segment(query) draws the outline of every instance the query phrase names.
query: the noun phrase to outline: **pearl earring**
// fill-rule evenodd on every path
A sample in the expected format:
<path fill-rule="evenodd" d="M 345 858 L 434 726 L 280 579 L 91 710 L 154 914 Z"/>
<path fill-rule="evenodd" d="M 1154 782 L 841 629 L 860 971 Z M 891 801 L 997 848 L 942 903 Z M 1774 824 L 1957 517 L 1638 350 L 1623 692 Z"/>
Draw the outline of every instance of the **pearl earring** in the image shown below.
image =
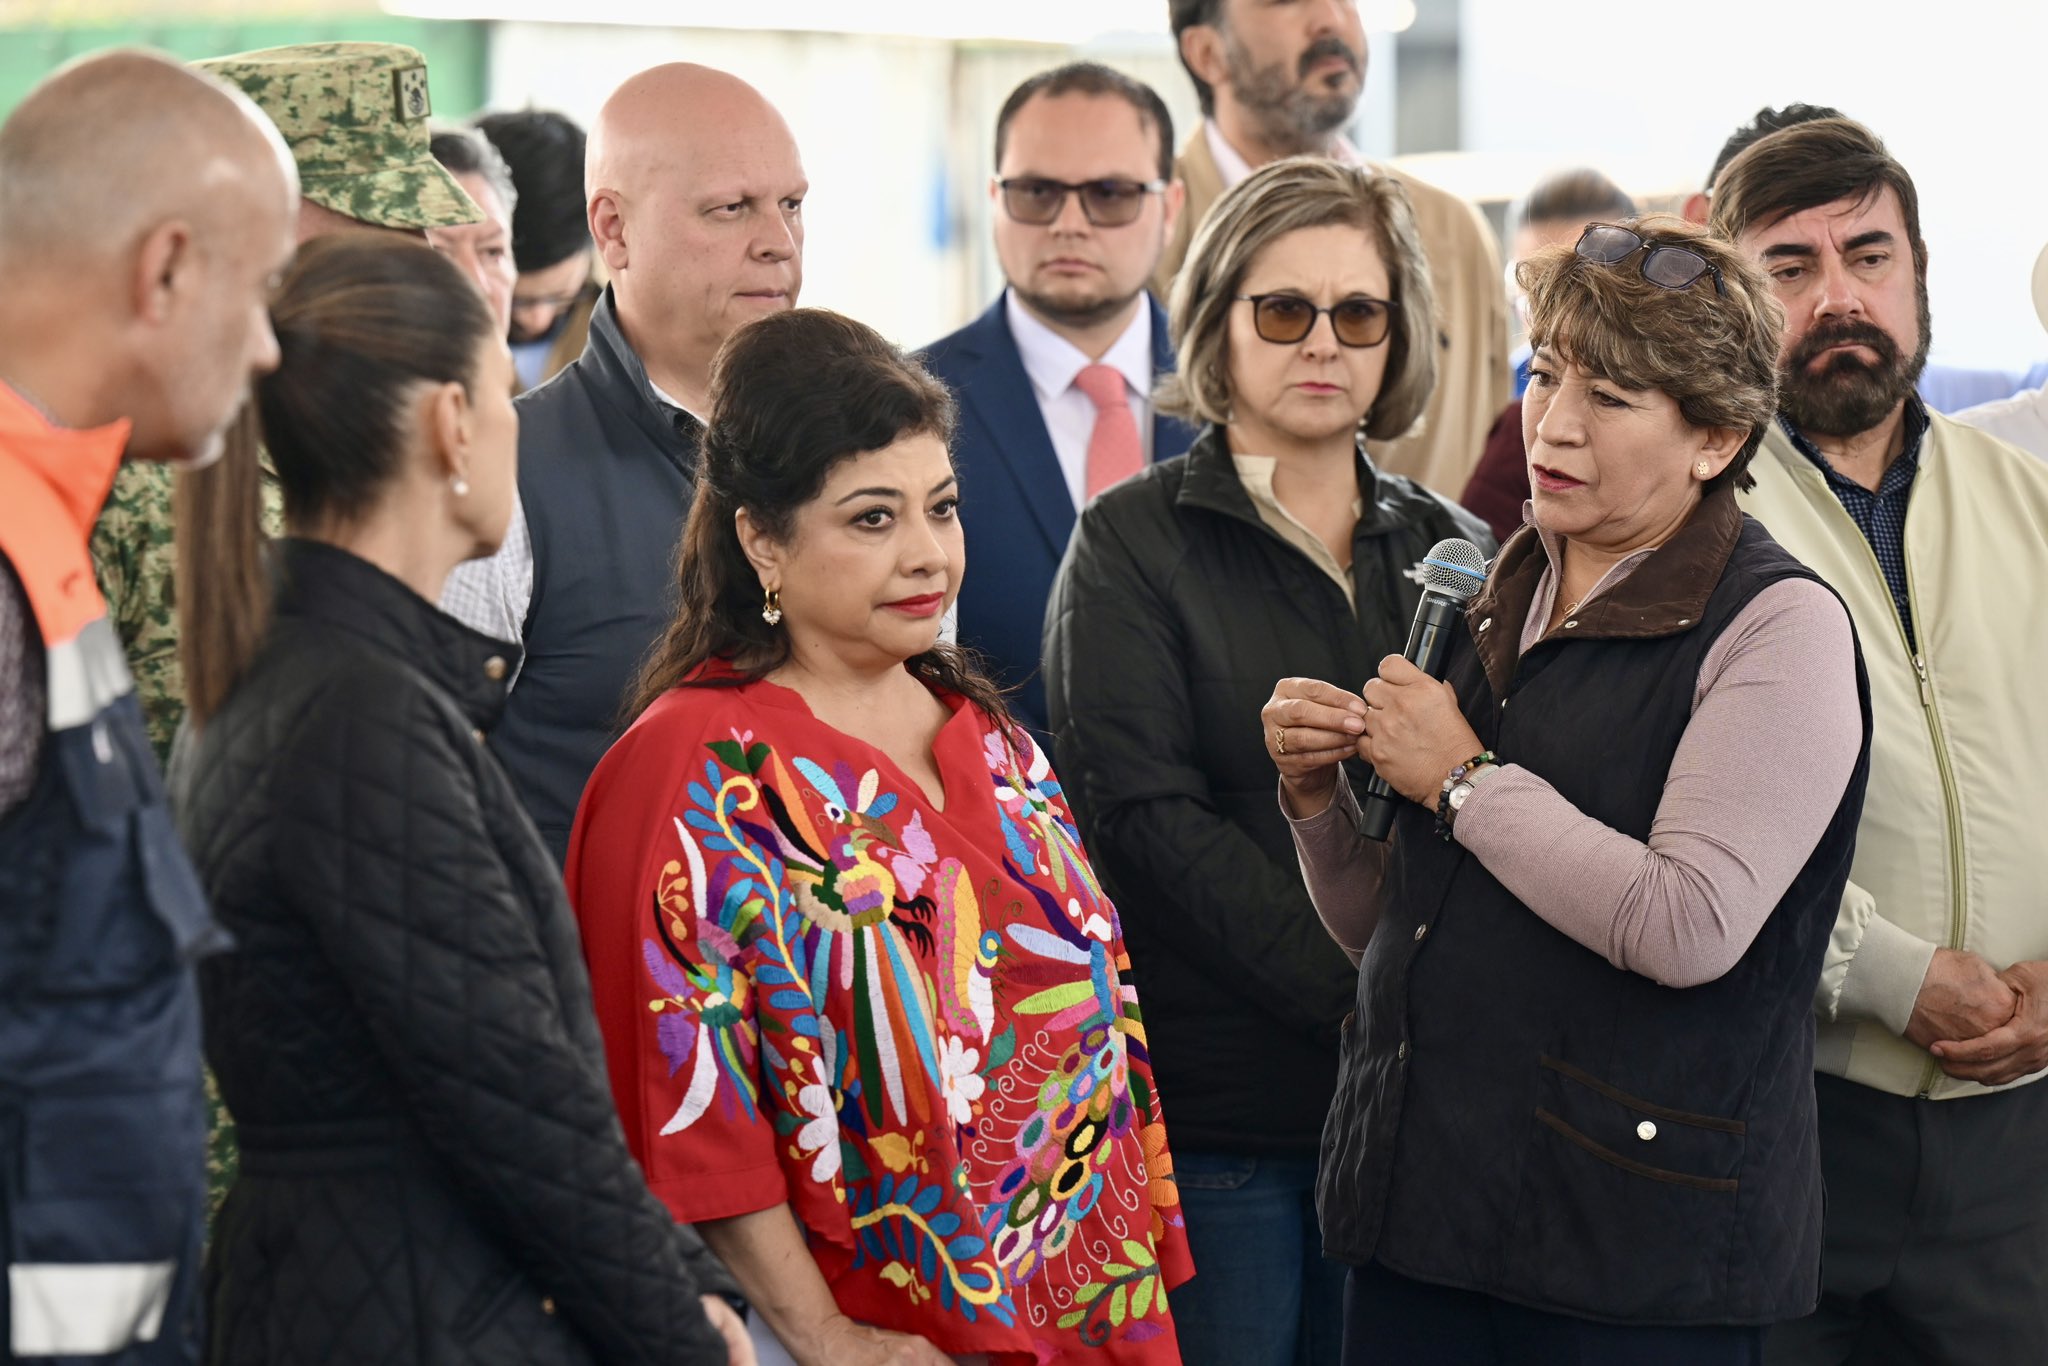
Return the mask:
<path fill-rule="evenodd" d="M 456 497 L 466 497 L 470 491 L 470 486 L 466 478 L 458 474 L 451 478 L 450 487 Z"/>
<path fill-rule="evenodd" d="M 1696 472 L 1699 478 L 1706 479 L 1710 473 L 1710 464 L 1705 461 L 1701 461 L 1696 464 Z"/>
<path fill-rule="evenodd" d="M 784 617 L 779 604 L 779 589 L 771 588 L 765 591 L 764 604 L 761 615 L 763 620 L 772 627 L 778 625 Z"/>

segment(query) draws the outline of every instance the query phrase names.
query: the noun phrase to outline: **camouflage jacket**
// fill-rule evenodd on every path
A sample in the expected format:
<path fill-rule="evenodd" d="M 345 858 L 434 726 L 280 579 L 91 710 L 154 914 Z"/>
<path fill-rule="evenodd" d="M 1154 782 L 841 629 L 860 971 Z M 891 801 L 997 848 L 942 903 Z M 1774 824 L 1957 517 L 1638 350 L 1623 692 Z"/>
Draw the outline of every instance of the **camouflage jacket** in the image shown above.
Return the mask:
<path fill-rule="evenodd" d="M 150 741 L 161 763 L 167 762 L 173 739 L 185 710 L 182 668 L 179 660 L 172 511 L 173 469 L 162 462 L 124 462 L 91 537 L 91 552 L 103 596 L 127 654 Z M 282 494 L 266 454 L 260 457 L 263 469 L 261 521 L 265 535 L 274 538 L 283 535 Z"/>

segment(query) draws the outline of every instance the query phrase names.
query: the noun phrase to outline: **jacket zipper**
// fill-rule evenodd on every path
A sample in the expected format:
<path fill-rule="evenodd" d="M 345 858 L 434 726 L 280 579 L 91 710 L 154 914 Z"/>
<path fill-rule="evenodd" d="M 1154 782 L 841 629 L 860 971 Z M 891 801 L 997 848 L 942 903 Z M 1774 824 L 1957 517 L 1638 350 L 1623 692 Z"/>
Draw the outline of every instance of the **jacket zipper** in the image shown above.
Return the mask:
<path fill-rule="evenodd" d="M 1945 806 L 1947 848 L 1951 895 L 1948 947 L 1955 951 L 1962 948 L 1967 920 L 1959 796 L 1946 741 L 1935 703 L 1924 653 L 1914 652 L 1913 659 L 1922 706 L 1936 760 Z M 1930 1058 L 1925 1066 L 1919 1094 L 1928 1097 L 1942 1074 L 1938 1063 Z M 1907 577 L 1908 605 L 1916 624 L 1924 621 L 1913 592 L 1913 579 L 1909 561 Z"/>
<path fill-rule="evenodd" d="M 1961 949 L 1966 924 L 1965 887 L 1960 830 L 1960 803 L 1947 745 L 1935 705 L 1930 678 L 1924 655 L 1915 645 L 1895 610 L 1893 616 L 1900 644 L 1905 648 L 1915 671 L 1919 697 L 1935 757 L 1944 799 L 1948 863 L 1951 893 L 1948 949 Z M 1880 584 L 1890 596 L 1881 565 L 1867 537 L 1830 489 L 1825 490 L 1862 545 Z M 1930 1058 L 1925 1066 L 1918 1091 L 1922 1098 L 1929 1096 L 1941 1073 L 1938 1063 Z M 1906 562 L 1908 611 L 1916 623 L 1924 622 L 1914 591 L 1914 577 L 1909 557 Z"/>

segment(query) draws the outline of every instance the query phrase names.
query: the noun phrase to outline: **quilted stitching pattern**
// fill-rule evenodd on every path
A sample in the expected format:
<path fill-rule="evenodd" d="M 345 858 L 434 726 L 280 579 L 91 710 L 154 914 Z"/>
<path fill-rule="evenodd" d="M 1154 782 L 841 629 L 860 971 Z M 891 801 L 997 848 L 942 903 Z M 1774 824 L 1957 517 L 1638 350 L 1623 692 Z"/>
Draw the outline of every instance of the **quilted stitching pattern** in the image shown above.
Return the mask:
<path fill-rule="evenodd" d="M 723 1273 L 648 1193 L 615 1119 L 572 915 L 537 835 L 474 733 L 503 698 L 486 683 L 485 657 L 507 651 L 451 621 L 372 567 L 332 549 L 291 542 L 278 623 L 257 665 L 204 734 L 183 816 L 188 842 L 238 951 L 209 960 L 202 977 L 210 1058 L 245 1137 L 244 1172 L 223 1213 L 208 1274 L 214 1361 L 279 1366 L 336 1361 L 693 1363 L 725 1360 L 695 1298 Z"/>

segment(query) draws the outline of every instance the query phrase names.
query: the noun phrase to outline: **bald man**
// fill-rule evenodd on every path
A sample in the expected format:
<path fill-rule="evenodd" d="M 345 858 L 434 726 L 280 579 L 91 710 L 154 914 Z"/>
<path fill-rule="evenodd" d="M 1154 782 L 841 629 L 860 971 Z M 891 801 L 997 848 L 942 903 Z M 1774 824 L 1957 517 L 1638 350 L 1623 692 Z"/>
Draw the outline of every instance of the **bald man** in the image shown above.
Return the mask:
<path fill-rule="evenodd" d="M 214 458 L 252 380 L 279 360 L 266 309 L 269 286 L 292 252 L 297 180 L 285 145 L 246 99 L 202 75 L 150 54 L 116 51 L 67 66 L 33 90 L 0 129 L 0 1002 L 0 1227 L 8 1230 L 10 1263 L 1 1296 L 9 1360 L 55 1357 L 163 1364 L 198 1361 L 195 1284 L 204 1190 L 199 1011 L 191 966 L 221 939 L 171 825 L 120 644 L 94 580 L 86 539 L 122 458 L 197 466 Z"/>
<path fill-rule="evenodd" d="M 299 170 L 301 195 L 295 223 L 298 242 L 337 232 L 385 233 L 419 238 L 434 230 L 472 224 L 483 216 L 458 183 L 431 155 L 429 125 L 432 103 L 424 56 L 412 47 L 388 43 L 328 42 L 283 46 L 210 59 L 199 65 L 249 97 L 278 131 Z M 160 759 L 166 758 L 185 708 L 186 685 L 178 649 L 171 477 L 165 468 L 132 464 L 121 472 L 93 533 L 92 548 L 96 572 L 133 670 L 146 727 Z M 282 492 L 263 459 L 262 516 L 266 535 L 282 535 Z M 228 462 L 259 460 L 253 423 L 231 428 L 230 441 L 240 444 Z"/>
<path fill-rule="evenodd" d="M 713 356 L 734 330 L 756 317 L 794 306 L 800 289 L 806 180 L 796 144 L 784 120 L 757 90 L 729 74 L 690 64 L 669 64 L 632 76 L 604 104 L 589 134 L 585 180 L 591 233 L 612 281 L 594 309 L 586 351 L 554 379 L 519 399 L 522 510 L 499 554 L 452 574 L 441 605 L 475 626 L 525 645 L 524 665 L 491 742 L 550 848 L 561 861 L 584 782 L 621 727 L 619 712 L 639 663 L 670 622 L 675 550 L 691 499 Z"/>

